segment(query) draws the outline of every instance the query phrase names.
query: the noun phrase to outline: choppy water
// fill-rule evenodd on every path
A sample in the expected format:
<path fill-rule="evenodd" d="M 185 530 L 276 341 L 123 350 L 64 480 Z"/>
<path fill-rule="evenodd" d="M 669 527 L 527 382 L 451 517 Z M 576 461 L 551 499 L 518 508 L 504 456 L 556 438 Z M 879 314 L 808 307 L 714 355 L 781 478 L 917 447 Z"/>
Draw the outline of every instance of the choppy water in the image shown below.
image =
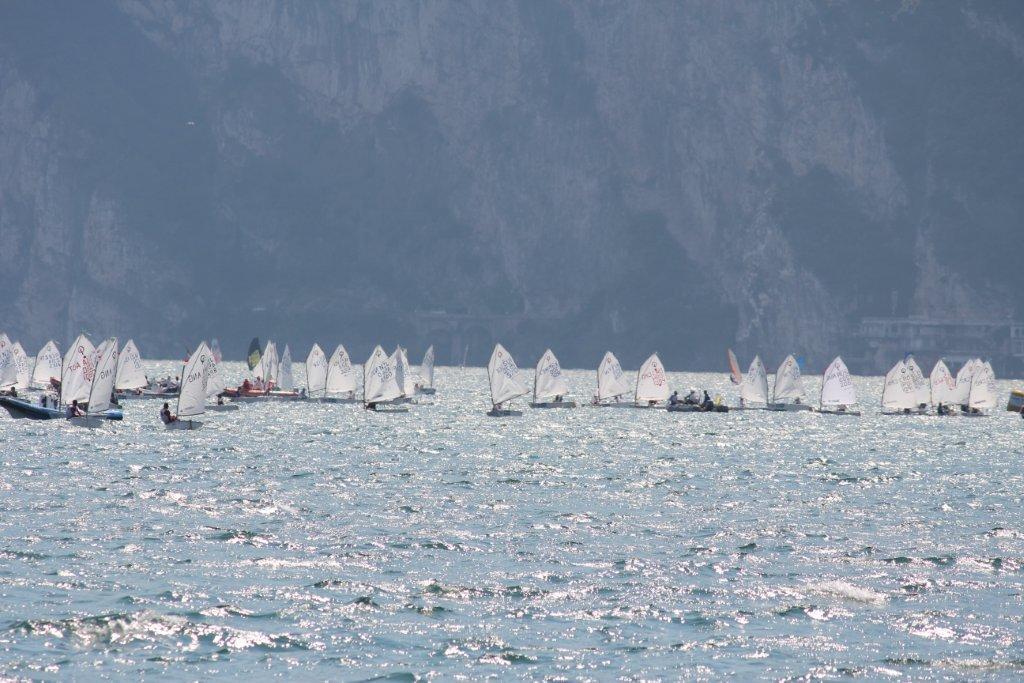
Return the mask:
<path fill-rule="evenodd" d="M 488 419 L 484 370 L 440 369 L 436 400 L 405 415 L 372 414 L 353 406 L 273 402 L 211 417 L 201 432 L 165 432 L 157 422 L 158 402 L 130 401 L 124 422 L 91 432 L 56 422 L 15 421 L 0 415 L 0 675 L 45 678 L 267 676 L 346 679 L 484 676 L 583 679 L 682 677 L 900 676 L 925 679 L 1012 678 L 1024 675 L 1024 530 L 1021 419 L 1003 411 L 988 419 L 877 416 L 880 378 L 857 380 L 870 414 L 857 418 L 757 412 L 705 415 L 636 410 L 529 411 L 517 419 Z M 708 384 L 732 396 L 723 376 L 669 375 L 678 387 Z M 591 394 L 594 373 L 570 373 L 578 397 Z"/>

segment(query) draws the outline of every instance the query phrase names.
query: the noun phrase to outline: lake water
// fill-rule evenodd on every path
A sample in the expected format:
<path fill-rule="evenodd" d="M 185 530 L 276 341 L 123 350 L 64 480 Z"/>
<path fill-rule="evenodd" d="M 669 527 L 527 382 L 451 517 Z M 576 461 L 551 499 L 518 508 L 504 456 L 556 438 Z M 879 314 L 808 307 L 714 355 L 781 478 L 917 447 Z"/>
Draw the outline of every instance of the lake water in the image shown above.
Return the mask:
<path fill-rule="evenodd" d="M 186 680 L 225 676 L 410 680 L 417 676 L 585 679 L 638 678 L 847 676 L 929 679 L 1016 678 L 1024 675 L 1024 474 L 1020 417 L 1000 410 L 987 419 L 878 416 L 881 378 L 856 378 L 867 414 L 861 418 L 788 413 L 672 414 L 658 410 L 529 410 L 521 418 L 489 419 L 485 370 L 441 368 L 436 398 L 404 415 L 372 414 L 356 406 L 273 402 L 209 417 L 197 432 L 165 432 L 158 421 L 159 401 L 127 401 L 125 420 L 94 431 L 0 416 L 0 675 L 38 678 L 157 677 Z M 725 375 L 669 375 L 675 387 L 706 386 L 736 402 Z M 577 398 L 593 393 L 594 372 L 569 372 Z M 1011 384 L 1000 382 L 1001 402 Z"/>

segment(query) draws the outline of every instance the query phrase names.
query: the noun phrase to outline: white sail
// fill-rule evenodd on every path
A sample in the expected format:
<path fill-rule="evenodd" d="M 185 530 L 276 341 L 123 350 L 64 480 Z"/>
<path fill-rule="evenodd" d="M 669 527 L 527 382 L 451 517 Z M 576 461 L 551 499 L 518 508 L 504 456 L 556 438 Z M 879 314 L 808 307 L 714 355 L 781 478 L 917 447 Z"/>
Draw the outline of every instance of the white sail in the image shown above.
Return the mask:
<path fill-rule="evenodd" d="M 11 342 L 6 334 L 0 334 L 0 388 L 5 388 L 13 386 L 17 383 L 17 367 L 14 356 Z"/>
<path fill-rule="evenodd" d="M 968 405 L 969 398 L 973 376 L 976 365 L 976 359 L 969 359 L 960 369 L 956 376 L 956 383 L 954 392 L 950 402 L 956 405 Z"/>
<path fill-rule="evenodd" d="M 905 360 L 908 371 L 913 379 L 914 385 L 914 394 L 915 406 L 929 405 L 930 397 L 930 393 L 927 381 L 924 376 L 922 371 L 912 356 Z"/>
<path fill-rule="evenodd" d="M 788 355 L 778 369 L 775 376 L 775 383 L 773 391 L 773 402 L 778 403 L 803 401 L 804 393 L 799 365 L 793 355 Z"/>
<path fill-rule="evenodd" d="M 214 356 L 213 350 L 210 348 L 210 357 L 207 364 L 207 375 L 206 398 L 215 397 L 225 391 L 227 387 L 225 378 L 219 363 Z"/>
<path fill-rule="evenodd" d="M 569 393 L 569 388 L 557 358 L 551 350 L 547 349 L 538 362 L 535 371 L 534 400 L 538 402 L 548 401 L 559 396 L 564 396 Z"/>
<path fill-rule="evenodd" d="M 655 352 L 640 366 L 635 393 L 635 402 L 639 404 L 653 401 L 658 402 L 667 400 L 671 393 L 665 370 L 658 356 Z"/>
<path fill-rule="evenodd" d="M 968 403 L 970 408 L 979 410 L 996 408 L 997 389 L 994 372 L 989 362 L 976 362 L 972 380 Z"/>
<path fill-rule="evenodd" d="M 38 387 L 49 387 L 52 379 L 59 379 L 61 375 L 62 359 L 58 347 L 51 339 L 42 347 L 36 356 L 31 379 L 32 383 Z"/>
<path fill-rule="evenodd" d="M 325 385 L 325 390 L 327 395 L 341 394 L 356 391 L 357 386 L 356 379 L 356 373 L 349 356 L 344 346 L 339 344 L 333 353 L 328 363 Z M 364 366 L 364 376 L 366 369 Z"/>
<path fill-rule="evenodd" d="M 95 376 L 91 386 L 88 401 L 88 412 L 93 413 L 100 413 L 110 408 L 112 395 L 117 374 L 118 362 L 118 344 L 116 338 L 110 338 L 101 344 L 99 349 L 101 352 L 96 361 Z"/>
<path fill-rule="evenodd" d="M 130 339 L 119 354 L 115 389 L 120 391 L 141 389 L 147 387 L 149 383 L 144 370 L 140 353 L 134 341 Z"/>
<path fill-rule="evenodd" d="M 95 368 L 93 361 L 95 348 L 85 335 L 80 335 L 66 352 L 63 359 L 61 377 L 61 404 L 68 405 L 76 400 L 82 402 L 88 399 Z"/>
<path fill-rule="evenodd" d="M 886 374 L 881 403 L 883 409 L 900 411 L 917 408 L 917 392 L 915 380 L 912 372 L 904 361 L 900 360 Z"/>
<path fill-rule="evenodd" d="M 435 360 L 434 353 L 434 348 L 431 344 L 425 352 L 419 369 L 420 385 L 423 388 L 433 388 L 434 384 L 434 364 Z"/>
<path fill-rule="evenodd" d="M 823 375 L 820 404 L 822 408 L 834 408 L 840 406 L 850 407 L 856 404 L 857 400 L 855 387 L 848 369 L 841 357 L 836 357 L 825 371 Z"/>
<path fill-rule="evenodd" d="M 612 399 L 629 393 L 632 389 L 629 385 L 628 379 L 623 371 L 619 362 L 612 352 L 607 351 L 598 367 L 598 381 L 597 400 L 602 401 Z"/>
<path fill-rule="evenodd" d="M 259 369 L 265 382 L 270 383 L 277 383 L 279 377 L 280 363 L 277 351 L 276 345 L 273 341 L 268 341 L 261 359 Z"/>
<path fill-rule="evenodd" d="M 204 414 L 207 395 L 208 371 L 208 366 L 211 356 L 209 349 L 205 342 L 201 342 L 197 348 L 193 351 L 184 367 L 181 377 L 181 384 L 177 412 L 177 418 L 188 418 Z"/>
<path fill-rule="evenodd" d="M 954 404 L 957 382 L 950 372 L 944 361 L 940 359 L 934 366 L 929 378 L 930 386 L 930 400 L 931 404 L 936 406 L 940 404 L 947 405 Z"/>
<path fill-rule="evenodd" d="M 378 345 L 364 365 L 364 403 L 374 403 L 394 400 L 402 395 L 402 391 L 397 382 L 395 361 L 385 353 L 382 348 Z"/>
<path fill-rule="evenodd" d="M 294 380 L 292 368 L 292 359 L 289 345 L 287 343 L 280 359 L 279 367 L 276 382 L 279 389 L 291 392 L 294 388 Z"/>
<path fill-rule="evenodd" d="M 768 404 L 768 383 L 766 370 L 759 356 L 755 356 L 749 367 L 741 385 L 740 394 L 741 401 L 744 403 L 757 403 Z"/>
<path fill-rule="evenodd" d="M 727 351 L 728 362 L 730 369 L 730 378 L 733 384 L 737 385 L 741 385 L 743 380 L 742 374 L 740 370 L 737 357 L 730 347 Z"/>
<path fill-rule="evenodd" d="M 12 351 L 17 371 L 17 377 L 16 388 L 20 390 L 28 389 L 31 385 L 32 363 L 19 342 L 15 342 L 12 346 Z"/>
<path fill-rule="evenodd" d="M 409 397 L 415 395 L 415 389 L 416 379 L 411 370 L 405 350 L 398 346 L 392 355 L 391 358 L 396 368 L 396 380 L 398 385 L 402 391 L 402 396 Z"/>
<path fill-rule="evenodd" d="M 210 350 L 213 361 L 219 365 L 222 361 L 222 355 L 218 339 L 217 338 L 213 338 L 210 345 Z"/>
<path fill-rule="evenodd" d="M 529 390 L 518 378 L 518 368 L 513 358 L 501 344 L 496 344 L 488 365 L 488 374 L 492 404 L 496 406 L 518 397 L 528 394 Z"/>
<path fill-rule="evenodd" d="M 321 347 L 315 343 L 308 354 L 306 361 L 306 370 L 307 392 L 310 397 L 322 395 L 325 390 L 327 378 L 327 359 Z"/>

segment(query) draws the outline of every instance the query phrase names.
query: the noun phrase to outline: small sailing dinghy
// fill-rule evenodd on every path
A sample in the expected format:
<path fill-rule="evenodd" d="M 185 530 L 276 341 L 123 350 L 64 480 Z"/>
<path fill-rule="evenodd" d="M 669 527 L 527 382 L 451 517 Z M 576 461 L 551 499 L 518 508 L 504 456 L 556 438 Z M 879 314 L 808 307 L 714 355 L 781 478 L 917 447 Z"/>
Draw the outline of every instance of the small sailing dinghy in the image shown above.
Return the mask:
<path fill-rule="evenodd" d="M 0 333 L 0 389 L 7 390 L 17 385 L 17 366 L 11 342 L 6 334 Z"/>
<path fill-rule="evenodd" d="M 767 405 L 767 409 L 773 411 L 809 411 L 813 408 L 804 402 L 804 392 L 799 364 L 793 355 L 789 355 L 778 368 L 773 391 L 773 401 Z"/>
<path fill-rule="evenodd" d="M 305 362 L 306 374 L 306 393 L 308 398 L 312 400 L 324 397 L 327 377 L 327 359 L 325 353 L 319 345 L 315 342 L 309 353 Z"/>
<path fill-rule="evenodd" d="M 392 401 L 402 396 L 402 389 L 400 385 L 394 357 L 389 357 L 379 344 L 377 345 L 363 367 L 364 391 L 363 404 L 366 409 L 378 412 L 408 412 L 408 407 L 396 405 Z"/>
<path fill-rule="evenodd" d="M 13 342 L 11 349 L 16 369 L 16 381 L 14 385 L 16 389 L 21 391 L 28 390 L 31 386 L 32 363 L 25 352 L 20 342 Z"/>
<path fill-rule="evenodd" d="M 397 346 L 390 358 L 395 368 L 396 376 L 396 382 L 401 390 L 401 394 L 391 402 L 395 403 L 408 403 L 413 401 L 416 393 L 416 380 L 412 373 L 408 358 L 404 350 L 401 346 Z"/>
<path fill-rule="evenodd" d="M 93 379 L 90 385 L 87 403 L 87 414 L 69 417 L 69 422 L 73 425 L 90 428 L 96 428 L 102 425 L 107 419 L 104 414 L 111 407 L 118 364 L 118 345 L 116 337 L 104 341 L 98 349 Z"/>
<path fill-rule="evenodd" d="M 283 354 L 281 355 L 276 382 L 278 390 L 286 392 L 294 392 L 295 389 L 292 365 L 292 358 L 289 345 L 286 344 Z"/>
<path fill-rule="evenodd" d="M 357 375 L 348 353 L 344 346 L 339 343 L 328 362 L 326 375 L 324 396 L 321 400 L 331 403 L 358 403 L 361 401 L 356 397 L 357 383 Z"/>
<path fill-rule="evenodd" d="M 989 362 L 976 360 L 972 375 L 971 387 L 968 399 L 968 409 L 961 414 L 967 417 L 974 417 L 989 416 L 986 411 L 994 409 L 997 403 L 997 387 L 993 369 Z"/>
<path fill-rule="evenodd" d="M 664 367 L 657 353 L 653 353 L 641 366 L 638 372 L 634 398 L 634 406 L 638 408 L 651 408 L 660 407 L 669 399 L 671 392 Z"/>
<path fill-rule="evenodd" d="M 58 348 L 52 340 L 46 343 L 37 354 L 31 376 L 31 383 L 38 388 L 48 388 L 53 386 L 54 380 L 58 380 L 61 374 L 62 358 Z"/>
<path fill-rule="evenodd" d="M 233 401 L 224 402 L 224 394 L 227 389 L 223 374 L 220 369 L 220 364 L 217 360 L 212 349 L 210 349 L 210 355 L 207 366 L 207 381 L 206 398 L 212 398 L 216 397 L 217 401 L 213 404 L 206 405 L 206 410 L 216 412 L 230 412 L 240 410 L 239 404 Z"/>
<path fill-rule="evenodd" d="M 514 399 L 528 394 L 529 390 L 518 378 L 518 368 L 513 358 L 501 344 L 496 344 L 488 365 L 488 375 L 492 407 L 486 414 L 492 417 L 506 417 L 521 416 L 523 412 L 503 407 L 505 404 Z"/>
<path fill-rule="evenodd" d="M 935 364 L 929 378 L 930 390 L 930 402 L 936 411 L 936 415 L 943 416 L 954 415 L 957 381 L 941 358 Z"/>
<path fill-rule="evenodd" d="M 823 374 L 819 406 L 819 412 L 825 414 L 861 416 L 860 411 L 852 410 L 857 402 L 856 390 L 847 367 L 841 358 L 837 356 L 827 368 Z"/>
<path fill-rule="evenodd" d="M 611 351 L 607 351 L 599 364 L 597 371 L 597 392 L 592 401 L 591 405 L 597 407 L 632 407 L 633 403 L 621 400 L 623 396 L 627 395 L 633 390 L 615 355 Z"/>
<path fill-rule="evenodd" d="M 914 398 L 916 411 L 921 414 L 927 414 L 930 398 L 930 392 L 927 379 L 924 377 L 923 372 L 912 356 L 908 356 L 905 360 L 906 366 L 909 373 L 913 380 L 914 386 Z"/>
<path fill-rule="evenodd" d="M 904 360 L 899 360 L 885 376 L 881 405 L 883 414 L 890 415 L 917 415 L 922 414 L 917 404 L 917 390 L 913 374 Z"/>
<path fill-rule="evenodd" d="M 740 385 L 740 410 L 764 409 L 768 403 L 768 380 L 765 366 L 758 355 L 754 357 Z"/>
<path fill-rule="evenodd" d="M 971 394 L 971 380 L 974 379 L 974 369 L 976 364 L 981 362 L 971 357 L 967 362 L 960 366 L 960 370 L 956 374 L 956 389 L 953 390 L 953 404 L 960 406 L 960 410 L 967 412 L 968 408 L 966 403 L 970 400 Z"/>
<path fill-rule="evenodd" d="M 134 341 L 130 339 L 119 354 L 117 372 L 115 383 L 115 390 L 126 397 L 134 395 L 141 395 L 142 391 L 148 388 L 150 383 L 145 373 L 142 363 L 141 355 Z"/>
<path fill-rule="evenodd" d="M 434 363 L 435 359 L 434 348 L 431 344 L 425 352 L 419 368 L 419 380 L 416 384 L 416 392 L 425 395 L 434 395 L 436 391 L 434 384 Z"/>
<path fill-rule="evenodd" d="M 530 404 L 530 408 L 575 408 L 577 404 L 573 401 L 567 401 L 563 399 L 569 392 L 569 388 L 557 358 L 550 349 L 547 349 L 538 362 L 535 371 L 535 376 L 533 400 Z"/>
<path fill-rule="evenodd" d="M 184 367 L 181 377 L 181 386 L 176 413 L 171 421 L 165 423 L 165 430 L 195 430 L 203 427 L 203 422 L 191 419 L 205 414 L 206 405 L 208 378 L 208 364 L 211 358 L 211 354 L 205 342 L 201 342 L 197 349 L 193 351 Z"/>

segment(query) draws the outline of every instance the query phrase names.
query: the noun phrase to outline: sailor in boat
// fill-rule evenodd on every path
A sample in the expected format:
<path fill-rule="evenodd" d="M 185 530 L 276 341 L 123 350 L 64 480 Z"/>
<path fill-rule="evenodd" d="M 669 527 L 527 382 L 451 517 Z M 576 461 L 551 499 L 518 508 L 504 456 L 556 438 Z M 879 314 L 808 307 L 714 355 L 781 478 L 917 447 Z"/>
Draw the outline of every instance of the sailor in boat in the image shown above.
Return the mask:
<path fill-rule="evenodd" d="M 937 415 L 948 415 L 950 411 L 948 407 L 941 402 L 939 402 L 937 406 Z"/>
<path fill-rule="evenodd" d="M 252 390 L 252 384 L 247 377 L 241 385 L 241 389 L 243 393 L 247 393 Z"/>
<path fill-rule="evenodd" d="M 224 400 L 222 395 L 218 395 L 217 398 L 217 405 L 224 405 Z"/>
<path fill-rule="evenodd" d="M 701 404 L 702 410 L 707 411 L 712 411 L 714 408 L 714 403 L 709 394 L 707 390 L 703 390 L 703 400 Z"/>
<path fill-rule="evenodd" d="M 177 417 L 171 413 L 169 407 L 169 403 L 165 402 L 161 410 L 160 414 L 160 418 L 162 422 L 166 425 L 177 421 Z"/>
<path fill-rule="evenodd" d="M 699 396 L 698 391 L 695 387 L 691 387 L 686 397 L 684 398 L 683 403 L 687 405 L 699 405 L 701 401 Z"/>
<path fill-rule="evenodd" d="M 680 403 L 678 395 L 678 391 L 677 390 L 672 393 L 669 399 L 669 405 L 674 406 Z"/>
<path fill-rule="evenodd" d="M 375 411 L 377 411 L 377 403 L 375 402 L 370 402 L 365 405 L 365 409 Z"/>
<path fill-rule="evenodd" d="M 4 395 L 17 398 L 16 397 L 18 396 L 17 391 L 15 386 L 11 386 L 9 390 L 6 392 L 4 392 Z"/>
<path fill-rule="evenodd" d="M 76 398 L 67 408 L 65 414 L 67 418 L 80 417 L 86 414 L 84 412 L 79 406 Z"/>

